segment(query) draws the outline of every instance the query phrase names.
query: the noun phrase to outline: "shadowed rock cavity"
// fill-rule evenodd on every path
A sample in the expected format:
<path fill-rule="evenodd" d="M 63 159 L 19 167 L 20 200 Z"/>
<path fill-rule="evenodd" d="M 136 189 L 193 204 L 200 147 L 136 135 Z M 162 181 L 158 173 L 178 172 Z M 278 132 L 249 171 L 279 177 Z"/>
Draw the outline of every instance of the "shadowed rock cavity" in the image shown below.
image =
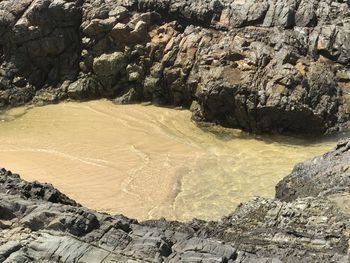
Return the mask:
<path fill-rule="evenodd" d="M 150 101 L 157 105 L 192 106 L 194 120 L 209 122 L 254 132 L 329 133 L 347 128 L 350 114 L 349 103 L 350 82 L 349 63 L 350 38 L 349 5 L 347 1 L 287 1 L 273 0 L 269 1 L 241 0 L 190 1 L 180 0 L 159 1 L 137 0 L 117 1 L 97 0 L 44 0 L 4 0 L 0 4 L 0 107 L 15 106 L 30 102 L 40 104 L 59 102 L 66 99 L 83 100 L 103 97 L 113 99 L 118 103 L 128 103 Z"/>

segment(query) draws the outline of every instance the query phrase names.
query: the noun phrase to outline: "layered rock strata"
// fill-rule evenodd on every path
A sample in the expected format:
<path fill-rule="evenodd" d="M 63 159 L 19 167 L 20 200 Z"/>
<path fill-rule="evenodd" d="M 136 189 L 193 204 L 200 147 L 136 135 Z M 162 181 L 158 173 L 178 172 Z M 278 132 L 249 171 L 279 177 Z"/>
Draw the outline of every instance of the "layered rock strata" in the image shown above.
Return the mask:
<path fill-rule="evenodd" d="M 162 0 L 3 0 L 0 4 L 0 104 L 1 108 L 29 103 L 53 103 L 67 99 L 82 100 L 101 98 L 115 99 L 119 103 L 150 101 L 155 104 L 181 106 L 193 109 L 193 118 L 199 122 L 204 121 L 255 132 L 327 133 L 347 128 L 350 116 L 350 74 L 349 68 L 350 45 L 349 1 L 317 0 L 310 1 L 298 0 L 285 1 L 275 0 L 214 0 L 210 1 Z"/>

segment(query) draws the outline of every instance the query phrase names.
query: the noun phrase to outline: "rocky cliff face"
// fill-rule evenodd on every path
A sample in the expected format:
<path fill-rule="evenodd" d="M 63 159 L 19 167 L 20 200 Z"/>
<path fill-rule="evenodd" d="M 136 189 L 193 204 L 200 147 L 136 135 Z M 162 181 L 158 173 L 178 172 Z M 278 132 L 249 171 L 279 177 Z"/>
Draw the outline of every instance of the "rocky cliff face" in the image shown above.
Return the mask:
<path fill-rule="evenodd" d="M 297 165 L 293 173 L 287 177 L 277 186 L 277 199 L 255 198 L 237 208 L 234 213 L 216 222 L 193 221 L 188 223 L 170 222 L 163 220 L 154 220 L 141 223 L 122 216 L 114 216 L 90 210 L 81 206 L 50 185 L 37 182 L 31 183 L 21 180 L 19 176 L 4 169 L 0 170 L 0 262 L 219 262 L 349 262 L 349 250 L 350 208 L 342 206 L 334 196 L 323 194 L 325 191 L 344 195 L 349 194 L 349 186 L 346 182 L 349 164 L 349 140 L 339 143 L 335 151 L 310 161 Z M 315 182 L 322 177 L 328 178 L 328 190 L 323 187 L 321 192 Z M 305 185 L 309 186 L 310 191 L 304 191 Z M 312 165 L 312 169 L 301 170 Z M 302 180 L 305 184 L 294 183 Z M 289 190 L 281 191 L 286 186 Z"/>
<path fill-rule="evenodd" d="M 164 0 L 2 0 L 0 6 L 0 107 L 20 105 L 27 102 L 40 103 L 52 103 L 67 99 L 84 100 L 104 97 L 114 99 L 120 103 L 150 101 L 156 104 L 192 107 L 195 120 L 211 122 L 230 127 L 236 127 L 258 133 L 262 132 L 325 133 L 342 129 L 348 125 L 350 116 L 350 74 L 349 68 L 350 45 L 349 1 L 317 0 L 310 1 L 298 0 L 283 1 L 277 0 L 214 0 L 210 1 Z"/>

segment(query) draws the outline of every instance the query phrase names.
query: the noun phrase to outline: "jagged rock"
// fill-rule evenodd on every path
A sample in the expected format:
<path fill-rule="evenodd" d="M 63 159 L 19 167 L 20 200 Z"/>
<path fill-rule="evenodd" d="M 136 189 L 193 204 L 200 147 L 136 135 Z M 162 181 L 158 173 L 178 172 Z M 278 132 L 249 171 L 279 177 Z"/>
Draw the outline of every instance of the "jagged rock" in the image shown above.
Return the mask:
<path fill-rule="evenodd" d="M 286 191 L 280 196 L 282 185 L 277 188 L 277 196 L 283 199 L 288 199 L 288 203 L 278 199 L 254 198 L 248 202 L 239 206 L 234 213 L 218 221 L 207 222 L 196 220 L 187 223 L 173 222 L 164 220 L 152 220 L 140 223 L 122 216 L 113 216 L 103 213 L 99 213 L 80 206 L 50 185 L 36 182 L 30 183 L 22 180 L 19 176 L 4 169 L 0 169 L 0 261 L 5 262 L 172 262 L 293 262 L 349 262 L 349 210 L 345 211 L 338 200 L 328 194 L 339 193 L 340 188 L 334 187 L 337 181 L 339 186 L 348 176 L 346 167 L 349 163 L 349 139 L 338 143 L 337 148 L 333 151 L 297 167 L 293 173 L 282 182 L 289 181 L 287 187 L 297 189 L 294 195 L 290 195 L 291 191 Z M 324 179 L 329 188 L 327 193 L 319 190 L 320 177 Z M 300 186 L 291 183 L 296 178 L 303 180 Z M 348 193 L 348 188 L 341 188 L 342 193 Z"/>
<path fill-rule="evenodd" d="M 110 33 L 111 38 L 113 38 L 114 42 L 119 46 L 124 46 L 128 43 L 130 36 L 131 29 L 128 25 L 121 23 L 117 23 L 113 28 Z"/>
<path fill-rule="evenodd" d="M 263 258 L 269 258 L 274 257 L 282 262 L 291 262 L 295 261 L 302 262 L 345 262 L 350 259 L 347 254 L 348 248 L 348 238 L 346 232 L 349 227 L 347 216 L 341 213 L 337 206 L 333 203 L 327 200 L 320 198 L 308 198 L 310 197 L 296 200 L 290 203 L 259 198 L 254 199 L 244 204 L 236 210 L 233 214 L 217 223 L 211 224 L 207 227 L 200 230 L 208 236 L 218 236 L 227 242 L 232 242 L 241 246 L 238 248 L 248 254 L 248 259 L 250 254 Z"/>
<path fill-rule="evenodd" d="M 129 64 L 126 68 L 128 79 L 129 81 L 134 82 L 142 82 L 142 81 L 144 77 L 144 72 L 143 67 L 140 66 L 135 64 Z"/>
<path fill-rule="evenodd" d="M 113 27 L 117 20 L 113 16 L 106 19 L 94 19 L 87 25 L 83 28 L 83 33 L 88 36 L 93 37 L 98 36 L 105 33 L 110 31 Z"/>
<path fill-rule="evenodd" d="M 186 233 L 174 232 L 167 232 L 157 228 L 140 225 L 137 221 L 128 219 L 122 216 L 112 216 L 92 211 L 82 207 L 76 206 L 75 201 L 71 204 L 61 201 L 52 203 L 52 200 L 47 200 L 43 195 L 24 196 L 17 192 L 6 193 L 6 187 L 0 189 L 0 223 L 11 222 L 7 228 L 0 228 L 0 258 L 2 262 L 36 262 L 41 261 L 74 262 L 164 262 L 168 257 L 171 262 L 178 262 L 177 259 L 215 259 L 219 262 L 226 262 L 226 259 L 234 257 L 235 249 L 230 245 L 225 245 L 216 240 L 196 238 Z M 19 184 L 30 185 L 16 176 L 2 169 L 0 179 L 7 181 L 12 180 Z M 64 195 L 57 191 L 59 200 L 68 199 Z M 179 243 L 175 248 L 174 243 Z"/>
<path fill-rule="evenodd" d="M 0 191 L 6 193 L 10 195 L 18 195 L 23 198 L 27 198 L 45 200 L 54 203 L 66 204 L 68 205 L 77 206 L 78 204 L 73 200 L 69 198 L 60 192 L 56 189 L 50 184 L 42 184 L 38 182 L 32 182 L 32 183 L 22 180 L 18 174 L 14 174 L 10 171 L 8 171 L 1 167 L 0 172 Z"/>
<path fill-rule="evenodd" d="M 80 100 L 81 100 L 98 97 L 99 95 L 103 93 L 103 89 L 100 83 L 95 78 L 89 77 L 86 77 L 79 79 L 75 82 L 69 85 L 67 92 L 68 96 L 73 99 Z"/>
<path fill-rule="evenodd" d="M 345 196 L 350 194 L 350 140 L 345 140 L 339 142 L 335 150 L 326 154 L 298 164 L 296 165 L 291 174 L 284 178 L 276 187 L 276 198 L 287 201 L 294 200 L 301 197 L 310 196 L 327 196 L 334 197 L 334 195 Z"/>
<path fill-rule="evenodd" d="M 141 96 L 140 95 L 135 88 L 130 88 L 127 92 L 114 100 L 115 103 L 120 104 L 129 104 L 134 103 L 139 101 Z"/>
<path fill-rule="evenodd" d="M 116 1 L 98 0 L 29 0 L 23 1 L 8 0 L 0 2 L 0 107 L 19 105 L 27 102 L 38 103 L 47 103 L 60 101 L 73 96 L 71 91 L 64 95 L 50 97 L 53 89 L 59 89 L 65 81 L 79 84 L 82 74 L 97 80 L 103 86 L 104 92 L 96 92 L 96 88 L 86 89 L 83 96 L 73 95 L 75 99 L 117 98 L 122 96 L 130 90 L 126 82 L 137 82 L 141 88 L 138 92 L 140 101 L 150 101 L 154 103 L 188 107 L 195 101 L 200 105 L 194 115 L 193 120 L 210 122 L 254 132 L 329 133 L 348 128 L 350 112 L 349 84 L 337 76 L 338 72 L 346 71 L 349 63 L 350 41 L 349 3 L 344 1 L 312 0 L 285 1 L 279 0 L 233 0 L 198 1 L 176 0 L 165 1 L 157 0 L 120 0 Z M 126 69 L 126 65 L 137 65 L 143 68 L 131 71 Z M 38 90 L 50 90 L 46 94 Z"/>
<path fill-rule="evenodd" d="M 14 76 L 18 75 L 27 79 L 30 84 L 41 87 L 45 84 L 53 84 L 68 78 L 74 77 L 77 72 L 76 66 L 78 62 L 78 57 L 76 52 L 79 47 L 79 37 L 77 33 L 80 25 L 81 16 L 79 2 L 51 1 L 46 1 L 32 0 L 30 1 L 25 1 L 21 4 L 16 1 L 2 1 L 0 9 L 4 12 L 12 14 L 11 20 L 6 19 L 6 25 L 0 41 L 0 44 L 6 55 L 6 61 L 12 64 L 11 69 L 7 69 L 11 80 Z M 30 96 L 25 102 L 31 99 Z"/>
<path fill-rule="evenodd" d="M 114 52 L 116 53 L 108 54 L 104 54 L 99 57 L 95 58 L 93 64 L 94 73 L 98 76 L 100 77 L 109 76 L 114 76 L 125 70 L 126 65 L 126 61 L 125 56 L 123 53 L 119 52 Z"/>

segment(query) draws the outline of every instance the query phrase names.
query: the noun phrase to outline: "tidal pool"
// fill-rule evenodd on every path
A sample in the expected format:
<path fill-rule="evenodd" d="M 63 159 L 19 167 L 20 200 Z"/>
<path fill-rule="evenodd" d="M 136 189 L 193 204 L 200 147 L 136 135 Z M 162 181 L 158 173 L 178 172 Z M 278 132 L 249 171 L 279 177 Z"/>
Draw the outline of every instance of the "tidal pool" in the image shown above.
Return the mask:
<path fill-rule="evenodd" d="M 114 214 L 121 214 L 141 220 L 159 218 L 163 217 L 183 221 L 189 220 L 195 217 L 208 220 L 217 219 L 234 211 L 237 206 L 254 196 L 273 197 L 275 184 L 290 172 L 294 165 L 298 162 L 323 153 L 333 148 L 337 138 L 319 139 L 299 139 L 281 136 L 250 136 L 237 130 L 220 130 L 214 133 L 198 128 L 190 119 L 190 111 L 138 105 L 117 105 L 105 100 L 80 103 L 69 102 L 41 107 L 13 109 L 0 115 L 0 165 L 19 174 L 25 179 L 51 183 L 60 190 L 83 205 L 93 209 Z"/>

